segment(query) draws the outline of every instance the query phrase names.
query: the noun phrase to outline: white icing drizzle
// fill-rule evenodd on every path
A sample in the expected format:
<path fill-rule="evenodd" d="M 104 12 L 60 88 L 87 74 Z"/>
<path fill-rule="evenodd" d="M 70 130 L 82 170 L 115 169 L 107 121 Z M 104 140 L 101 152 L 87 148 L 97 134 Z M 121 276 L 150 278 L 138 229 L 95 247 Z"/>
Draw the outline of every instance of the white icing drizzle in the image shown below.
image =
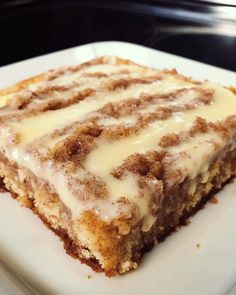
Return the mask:
<path fill-rule="evenodd" d="M 125 197 L 137 205 L 140 210 L 140 216 L 144 221 L 143 230 L 148 230 L 155 220 L 150 211 L 147 200 L 139 197 L 139 189 L 135 175 L 128 173 L 121 179 L 116 179 L 111 175 L 111 171 L 121 165 L 127 157 L 134 153 L 144 153 L 151 150 L 160 150 L 158 143 L 163 135 L 170 133 L 189 130 L 197 116 L 204 118 L 208 121 L 214 122 L 222 120 L 235 113 L 236 105 L 236 96 L 228 90 L 209 82 L 197 85 L 191 83 L 170 75 L 163 81 L 159 80 L 150 84 L 143 85 L 139 84 L 132 85 L 128 88 L 110 93 L 99 87 L 99 82 L 92 83 L 92 79 L 79 78 L 83 73 L 102 72 L 108 74 L 122 69 L 132 71 L 134 77 L 149 75 L 157 71 L 147 70 L 135 65 L 95 65 L 72 75 L 58 77 L 52 83 L 63 85 L 78 80 L 85 87 L 96 87 L 96 94 L 78 103 L 59 110 L 49 111 L 24 119 L 19 122 L 9 122 L 6 127 L 0 129 L 0 150 L 5 152 L 9 158 L 31 171 L 36 175 L 48 181 L 55 189 L 63 202 L 71 211 L 74 218 L 78 218 L 83 210 L 93 210 L 106 220 L 114 218 L 120 213 L 116 201 L 121 197 Z M 89 200 L 84 202 L 75 197 L 69 190 L 66 176 L 61 172 L 55 171 L 50 161 L 42 165 L 38 163 L 34 156 L 26 151 L 27 146 L 42 136 L 76 121 L 82 121 L 110 102 L 115 102 L 138 97 L 143 93 L 152 94 L 163 94 L 184 88 L 194 87 L 213 89 L 214 93 L 213 103 L 209 105 L 201 105 L 196 109 L 175 113 L 168 119 L 151 123 L 136 135 L 118 140 L 110 140 L 100 139 L 97 143 L 97 148 L 90 152 L 84 163 L 84 170 L 80 169 L 75 173 L 78 178 L 86 177 L 86 173 L 93 173 L 105 182 L 109 197 L 108 200 Z M 188 176 L 193 179 L 200 173 L 207 173 L 209 160 L 214 156 L 215 143 L 223 145 L 222 140 L 215 132 L 195 136 L 189 141 L 168 149 L 173 156 L 173 166 L 184 168 Z M 133 115 L 119 118 L 101 118 L 99 123 L 107 126 L 117 124 L 135 125 L 137 117 Z M 172 101 L 156 102 L 161 106 L 171 106 L 185 103 L 191 101 L 193 94 L 189 91 L 187 95 Z M 9 128 L 20 135 L 22 140 L 19 145 L 10 147 L 7 143 L 9 135 Z M 144 114 L 152 111 L 153 104 L 138 112 Z M 3 96 L 0 101 L 2 107 L 10 96 Z M 48 142 L 46 147 L 51 147 L 59 140 L 55 139 Z M 34 90 L 43 86 L 43 82 L 33 86 Z M 179 154 L 185 152 L 186 157 L 179 157 Z M 81 186 L 77 188 L 83 193 L 84 187 Z M 193 193 L 195 189 L 194 183 L 192 189 Z M 124 206 L 122 210 L 129 209 Z"/>
<path fill-rule="evenodd" d="M 143 94 L 162 94 L 169 93 L 171 88 L 175 86 L 175 90 L 184 88 L 178 79 L 170 82 L 166 81 L 164 86 L 161 81 L 158 81 L 147 85 L 137 84 L 133 85 L 127 89 L 112 93 L 102 90 L 93 96 L 74 105 L 69 106 L 65 108 L 53 111 L 49 111 L 24 119 L 20 122 L 13 122 L 8 124 L 16 131 L 14 132 L 21 134 L 23 140 L 23 144 L 25 145 L 37 138 L 45 134 L 64 127 L 65 126 L 76 121 L 83 121 L 90 114 L 101 108 L 110 102 L 116 102 L 132 98 L 136 98 Z"/>

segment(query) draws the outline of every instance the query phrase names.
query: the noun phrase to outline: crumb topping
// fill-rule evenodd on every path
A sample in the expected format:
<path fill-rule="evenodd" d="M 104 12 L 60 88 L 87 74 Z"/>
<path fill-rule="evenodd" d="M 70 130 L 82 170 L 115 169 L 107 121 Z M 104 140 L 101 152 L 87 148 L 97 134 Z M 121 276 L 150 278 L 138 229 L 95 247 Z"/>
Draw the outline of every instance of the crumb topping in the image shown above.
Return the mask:
<path fill-rule="evenodd" d="M 186 179 L 191 179 L 203 171 L 222 147 L 227 139 L 231 144 L 236 135 L 236 115 L 233 110 L 236 105 L 235 89 L 227 89 L 208 82 L 202 83 L 180 75 L 176 70 L 167 70 L 159 71 L 141 66 L 126 60 L 112 57 L 102 57 L 79 65 L 50 71 L 40 80 L 28 85 L 28 87 L 19 87 L 6 102 L 5 106 L 0 109 L 0 149 L 5 151 L 21 164 L 28 166 L 49 179 L 55 187 L 62 187 L 56 180 L 58 176 L 65 187 L 63 191 L 65 202 L 69 204 L 72 198 L 78 199 L 97 212 L 110 201 L 114 212 L 121 212 L 125 208 L 134 206 L 136 219 L 140 218 L 145 225 L 148 219 L 155 218 L 160 204 L 163 200 L 163 191 L 177 186 Z M 129 232 L 130 227 L 123 223 L 119 220 L 123 232 Z M 225 103 L 221 101 L 225 96 Z"/>

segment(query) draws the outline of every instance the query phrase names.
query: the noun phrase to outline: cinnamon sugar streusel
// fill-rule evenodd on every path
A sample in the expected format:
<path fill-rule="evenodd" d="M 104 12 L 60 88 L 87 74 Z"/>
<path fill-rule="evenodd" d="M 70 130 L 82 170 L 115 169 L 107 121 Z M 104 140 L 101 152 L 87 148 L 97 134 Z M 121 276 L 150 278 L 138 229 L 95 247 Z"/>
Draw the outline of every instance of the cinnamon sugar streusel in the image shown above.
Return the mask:
<path fill-rule="evenodd" d="M 144 252 L 163 239 L 181 224 L 207 200 L 231 178 L 236 175 L 236 97 L 234 88 L 226 88 L 210 82 L 200 82 L 181 75 L 175 70 L 155 70 L 115 57 L 100 57 L 77 66 L 66 67 L 37 76 L 0 91 L 0 95 L 3 103 L 0 109 L 0 169 L 1 185 L 11 192 L 21 204 L 30 208 L 63 240 L 67 253 L 87 264 L 96 271 L 104 271 L 109 277 L 136 269 Z"/>

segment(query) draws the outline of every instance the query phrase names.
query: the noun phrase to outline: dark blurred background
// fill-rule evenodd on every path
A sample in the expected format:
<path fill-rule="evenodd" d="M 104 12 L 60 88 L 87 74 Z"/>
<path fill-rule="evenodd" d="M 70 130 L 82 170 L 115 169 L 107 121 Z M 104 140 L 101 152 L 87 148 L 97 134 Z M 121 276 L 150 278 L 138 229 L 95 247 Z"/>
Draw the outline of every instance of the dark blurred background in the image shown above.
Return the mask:
<path fill-rule="evenodd" d="M 236 72 L 236 0 L 213 1 L 189 0 L 183 1 L 179 0 L 139 1 L 117 1 L 108 0 L 98 1 L 60 0 L 56 1 L 32 0 L 0 0 L 0 66 L 28 58 L 55 51 L 91 42 L 113 40 L 132 42 L 225 68 Z"/>

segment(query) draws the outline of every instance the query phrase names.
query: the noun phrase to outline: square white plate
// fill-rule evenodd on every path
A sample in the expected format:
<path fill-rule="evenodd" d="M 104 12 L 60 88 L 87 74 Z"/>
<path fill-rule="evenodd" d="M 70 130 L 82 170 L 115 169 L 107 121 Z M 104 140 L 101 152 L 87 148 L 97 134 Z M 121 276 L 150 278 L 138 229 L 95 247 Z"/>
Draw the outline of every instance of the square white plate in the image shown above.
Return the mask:
<path fill-rule="evenodd" d="M 145 294 L 178 295 L 189 294 L 193 295 L 206 294 L 235 294 L 232 287 L 236 281 L 236 183 L 232 183 L 217 195 L 219 201 L 216 205 L 209 203 L 204 210 L 200 210 L 191 220 L 190 225 L 173 234 L 144 257 L 138 270 L 127 275 L 109 279 L 102 274 L 96 274 L 85 265 L 65 254 L 62 243 L 30 210 L 23 208 L 7 194 L 0 194 L 0 259 L 17 278 L 22 290 L 27 285 L 34 293 L 66 295 L 79 294 L 107 295 L 130 294 L 141 295 Z M 175 68 L 184 74 L 199 79 L 207 79 L 227 85 L 236 85 L 236 77 L 235 73 L 140 46 L 121 42 L 100 42 L 77 47 L 20 62 L 0 68 L 0 88 L 49 69 L 65 65 L 77 64 L 86 60 L 102 55 L 115 55 L 133 60 L 144 65 L 159 68 Z M 5 283 L 7 278 L 0 272 L 0 276 Z"/>

